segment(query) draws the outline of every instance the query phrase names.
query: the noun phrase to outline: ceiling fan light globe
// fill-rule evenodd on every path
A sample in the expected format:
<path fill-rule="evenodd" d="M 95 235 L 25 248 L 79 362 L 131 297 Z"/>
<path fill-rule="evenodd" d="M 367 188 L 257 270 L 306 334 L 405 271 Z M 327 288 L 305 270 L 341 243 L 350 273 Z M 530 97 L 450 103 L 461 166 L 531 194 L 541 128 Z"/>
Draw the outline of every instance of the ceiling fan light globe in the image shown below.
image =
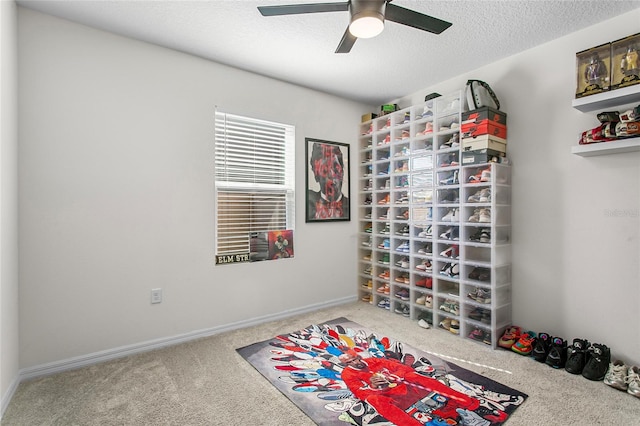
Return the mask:
<path fill-rule="evenodd" d="M 370 38 L 374 37 L 378 35 L 383 31 L 384 27 L 384 21 L 376 16 L 361 16 L 353 19 L 349 26 L 349 30 L 352 35 L 358 38 Z"/>

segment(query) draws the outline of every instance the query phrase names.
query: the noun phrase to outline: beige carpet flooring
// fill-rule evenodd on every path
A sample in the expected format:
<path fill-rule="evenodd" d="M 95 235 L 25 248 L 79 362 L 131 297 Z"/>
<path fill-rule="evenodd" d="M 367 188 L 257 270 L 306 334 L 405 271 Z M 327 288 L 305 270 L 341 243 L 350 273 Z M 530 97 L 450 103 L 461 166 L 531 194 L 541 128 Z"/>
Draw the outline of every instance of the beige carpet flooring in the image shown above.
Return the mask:
<path fill-rule="evenodd" d="M 545 365 L 506 350 L 492 350 L 485 345 L 460 338 L 440 329 L 422 329 L 413 321 L 362 302 L 356 302 L 205 338 L 182 344 L 28 381 L 20 384 L 1 421 L 1 426 L 64 425 L 308 425 L 315 424 L 237 353 L 235 349 L 313 324 L 344 316 L 380 334 L 395 338 L 412 346 L 447 358 L 461 366 L 529 394 L 528 398 L 506 422 L 509 426 L 526 425 L 640 425 L 640 399 L 607 386 Z"/>

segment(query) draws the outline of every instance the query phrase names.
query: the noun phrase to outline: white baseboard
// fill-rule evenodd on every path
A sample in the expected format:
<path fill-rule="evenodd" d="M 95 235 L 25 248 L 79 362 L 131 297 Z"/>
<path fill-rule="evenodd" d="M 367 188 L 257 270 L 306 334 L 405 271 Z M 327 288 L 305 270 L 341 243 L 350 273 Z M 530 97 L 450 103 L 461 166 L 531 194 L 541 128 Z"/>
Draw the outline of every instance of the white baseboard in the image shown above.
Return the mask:
<path fill-rule="evenodd" d="M 195 331 L 175 336 L 148 341 L 107 350 L 27 368 L 20 371 L 16 386 L 22 381 L 83 367 L 119 358 L 165 347 L 175 345 L 225 332 L 291 317 L 297 315 L 356 301 L 356 295 L 342 298 L 289 310 L 273 314 L 241 321 L 207 329 Z M 7 396 L 7 405 L 15 389 Z M 4 412 L 4 397 L 2 414 Z"/>
<path fill-rule="evenodd" d="M 14 394 L 17 389 L 20 382 L 19 376 L 15 377 L 13 381 L 7 390 L 7 391 L 2 397 L 0 408 L 0 420 L 1 420 Z"/>
<path fill-rule="evenodd" d="M 22 381 L 45 376 L 92 365 L 115 359 L 161 348 L 183 343 L 201 338 L 282 319 L 322 309 L 353 302 L 358 299 L 355 295 L 346 297 L 263 316 L 202 330 L 195 331 L 170 337 L 158 339 L 120 347 L 32 367 L 20 370 L 7 392 L 2 396 L 0 416 L 1 420 L 15 392 Z"/>

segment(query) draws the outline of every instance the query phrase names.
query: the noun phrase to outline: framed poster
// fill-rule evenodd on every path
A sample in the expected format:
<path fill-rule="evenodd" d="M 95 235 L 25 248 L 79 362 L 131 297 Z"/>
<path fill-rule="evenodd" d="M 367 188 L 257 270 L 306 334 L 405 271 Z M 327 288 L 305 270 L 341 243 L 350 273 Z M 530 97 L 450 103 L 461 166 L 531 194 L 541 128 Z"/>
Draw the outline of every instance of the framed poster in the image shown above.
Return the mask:
<path fill-rule="evenodd" d="M 250 261 L 253 262 L 259 261 L 292 258 L 294 257 L 294 249 L 293 230 L 277 230 L 273 231 L 256 232 L 250 234 Z"/>
<path fill-rule="evenodd" d="M 349 166 L 350 146 L 347 144 L 310 138 L 305 138 L 306 146 L 306 222 L 350 221 L 350 197 Z"/>

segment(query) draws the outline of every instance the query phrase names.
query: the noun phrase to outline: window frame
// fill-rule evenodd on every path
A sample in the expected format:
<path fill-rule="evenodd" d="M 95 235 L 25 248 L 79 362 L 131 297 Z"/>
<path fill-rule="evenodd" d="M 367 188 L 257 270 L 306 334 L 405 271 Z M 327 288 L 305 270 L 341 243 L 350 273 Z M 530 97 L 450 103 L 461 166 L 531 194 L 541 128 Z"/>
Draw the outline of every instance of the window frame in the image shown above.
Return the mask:
<path fill-rule="evenodd" d="M 295 126 L 220 111 L 216 109 L 214 121 L 214 223 L 215 253 L 217 257 L 247 254 L 250 252 L 250 235 L 254 233 L 295 228 Z M 249 208 L 243 221 L 247 222 L 245 231 L 242 224 L 223 226 L 221 222 L 230 220 L 245 207 Z M 264 202 L 263 207 L 251 208 L 251 204 Z M 241 241 L 246 232 L 246 245 Z M 270 163 L 266 158 L 270 157 L 276 161 Z M 239 204 L 234 205 L 233 200 L 235 196 Z M 224 212 L 222 203 L 228 203 Z"/>

